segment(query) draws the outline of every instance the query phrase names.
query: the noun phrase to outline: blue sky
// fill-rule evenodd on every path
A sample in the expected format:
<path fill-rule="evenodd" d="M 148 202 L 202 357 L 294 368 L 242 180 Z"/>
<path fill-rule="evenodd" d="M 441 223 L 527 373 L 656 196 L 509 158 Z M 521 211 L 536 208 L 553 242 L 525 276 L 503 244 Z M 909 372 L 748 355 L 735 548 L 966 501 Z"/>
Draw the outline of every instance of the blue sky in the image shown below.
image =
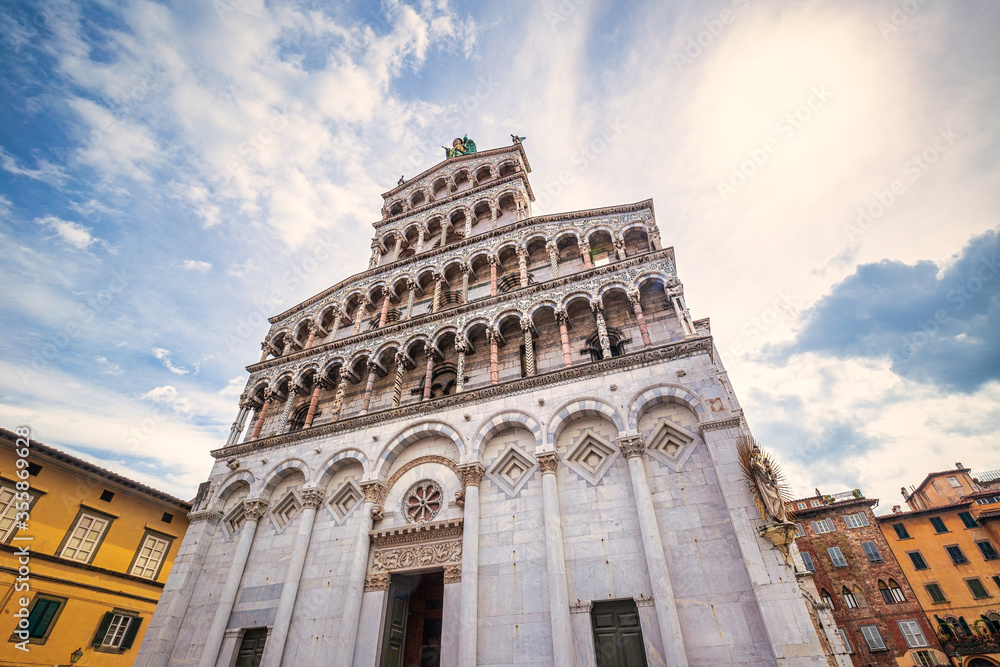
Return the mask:
<path fill-rule="evenodd" d="M 998 97 L 1000 8 L 991 3 L 819 2 L 533 3 L 192 1 L 188 2 L 12 2 L 0 11 L 0 318 L 0 424 L 33 426 L 37 438 L 182 496 L 192 495 L 235 416 L 247 364 L 257 360 L 266 318 L 365 267 L 383 190 L 437 162 L 449 138 L 467 133 L 482 147 L 508 144 L 512 131 L 526 136 L 538 214 L 654 198 L 664 243 L 673 245 L 694 316 L 707 316 L 754 434 L 781 457 L 797 492 L 859 486 L 890 507 L 900 487 L 959 460 L 979 470 L 1000 468 L 995 435 L 1000 425 L 998 322 Z"/>

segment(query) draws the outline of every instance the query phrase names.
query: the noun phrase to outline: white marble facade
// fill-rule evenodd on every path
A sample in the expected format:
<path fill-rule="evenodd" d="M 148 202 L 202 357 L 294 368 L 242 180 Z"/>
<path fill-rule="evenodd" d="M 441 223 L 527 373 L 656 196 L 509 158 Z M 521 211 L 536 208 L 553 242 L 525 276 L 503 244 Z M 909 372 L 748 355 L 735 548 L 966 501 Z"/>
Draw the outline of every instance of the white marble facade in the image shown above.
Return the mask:
<path fill-rule="evenodd" d="M 531 194 L 523 147 L 519 144 L 444 162 L 386 195 L 386 217 L 378 223 L 371 269 L 274 318 L 263 361 L 253 364 L 239 418 L 197 501 L 192 521 L 135 664 L 233 666 L 247 629 L 267 628 L 261 665 L 380 665 L 391 577 L 410 572 L 444 572 L 440 665 L 610 665 L 596 654 L 591 611 L 595 602 L 630 599 L 638 612 L 645 657 L 649 665 L 828 665 L 791 568 L 758 531 L 763 526 L 737 464 L 735 442 L 748 429 L 705 320 L 691 321 L 676 280 L 671 249 L 661 250 L 651 202 L 564 216 L 530 217 Z M 434 265 L 447 280 L 449 257 L 465 258 L 473 277 L 460 304 L 444 307 L 435 294 L 425 312 L 414 311 L 412 290 L 376 291 L 404 271 L 420 283 L 420 262 Z M 438 229 L 424 223 L 415 235 L 403 231 L 409 221 L 434 213 L 438 201 L 443 208 L 465 203 L 475 221 L 427 249 L 422 247 Z M 425 366 L 441 368 L 460 351 L 456 386 L 422 394 Z M 404 500 L 416 483 L 443 497 L 436 511 L 407 520 Z M 582 259 L 593 233 L 606 231 L 618 252 L 607 262 Z M 630 343 L 597 361 L 579 352 L 588 336 L 608 352 L 608 329 Z M 478 193 L 500 190 L 514 182 L 514 203 L 475 211 Z M 395 303 L 402 318 L 367 329 L 353 324 Z M 305 345 L 292 328 L 304 314 L 314 315 Z M 569 219 L 576 231 L 577 255 L 557 230 Z M 632 243 L 623 223 L 640 220 L 644 241 Z M 512 237 L 526 245 L 505 263 L 502 245 Z M 362 282 L 375 298 L 355 298 L 352 316 L 350 291 Z M 520 276 L 513 289 L 495 290 L 503 275 Z M 320 313 L 338 298 L 336 325 Z M 477 265 L 472 246 L 498 256 Z M 492 296 L 483 286 L 492 266 L 497 266 Z M 306 427 L 292 417 L 311 403 Z M 552 229 L 539 243 L 531 235 L 539 228 Z M 587 308 L 572 305 L 584 293 Z M 441 173 L 450 179 L 434 192 Z M 470 177 L 454 176 L 465 164 Z M 392 343 L 392 357 L 378 352 Z"/>

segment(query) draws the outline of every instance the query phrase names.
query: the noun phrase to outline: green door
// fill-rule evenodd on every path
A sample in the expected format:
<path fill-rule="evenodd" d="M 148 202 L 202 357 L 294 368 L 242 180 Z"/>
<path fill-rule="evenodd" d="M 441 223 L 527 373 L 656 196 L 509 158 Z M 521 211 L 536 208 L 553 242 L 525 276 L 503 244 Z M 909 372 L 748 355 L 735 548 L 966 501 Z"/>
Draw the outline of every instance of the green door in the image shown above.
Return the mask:
<path fill-rule="evenodd" d="M 253 628 L 245 631 L 238 653 L 236 662 L 234 667 L 258 667 L 261 663 L 263 653 L 267 635 L 267 628 Z"/>
<path fill-rule="evenodd" d="M 412 583 L 409 577 L 394 575 L 390 579 L 390 584 L 381 658 L 381 667 L 402 667 L 404 663 L 404 650 L 406 635 L 409 600 Z"/>
<path fill-rule="evenodd" d="M 596 658 L 598 667 L 643 667 L 647 666 L 641 629 L 636 605 L 633 600 L 594 602 L 591 614 L 595 645 Z"/>

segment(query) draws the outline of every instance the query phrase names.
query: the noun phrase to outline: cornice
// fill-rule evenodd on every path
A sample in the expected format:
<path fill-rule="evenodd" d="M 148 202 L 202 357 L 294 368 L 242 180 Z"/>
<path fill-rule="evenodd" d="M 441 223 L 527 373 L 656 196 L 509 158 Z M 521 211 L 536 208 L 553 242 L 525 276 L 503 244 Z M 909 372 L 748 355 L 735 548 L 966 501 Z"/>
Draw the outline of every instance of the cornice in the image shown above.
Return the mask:
<path fill-rule="evenodd" d="M 378 529 L 370 531 L 373 549 L 439 540 L 461 538 L 463 530 L 463 518 L 455 518 L 438 521 L 416 524 L 410 524 L 384 529 Z"/>
<path fill-rule="evenodd" d="M 738 428 L 742 421 L 742 415 L 719 420 L 714 420 L 703 422 L 699 424 L 699 430 L 703 433 L 709 431 L 731 428 Z"/>
<path fill-rule="evenodd" d="M 522 144 L 518 143 L 477 152 L 452 158 L 447 158 L 401 184 L 382 194 L 383 200 L 387 200 L 405 190 L 446 166 L 472 161 L 484 157 L 490 157 L 503 154 L 515 149 L 519 151 L 527 173 L 532 171 Z"/>
<path fill-rule="evenodd" d="M 507 397 L 532 391 L 540 387 L 553 386 L 569 383 L 604 372 L 638 368 L 664 361 L 685 358 L 701 354 L 713 355 L 713 340 L 710 335 L 645 349 L 600 361 L 581 364 L 533 376 L 522 378 L 446 396 L 369 413 L 288 433 L 280 434 L 211 451 L 211 455 L 217 459 L 236 457 L 333 434 L 366 429 L 393 420 L 450 408 L 467 403 L 501 397 Z"/>
<path fill-rule="evenodd" d="M 299 311 L 318 302 L 337 291 L 352 283 L 384 273 L 392 272 L 405 265 L 415 263 L 417 259 L 421 261 L 465 247 L 489 238 L 504 236 L 511 232 L 539 224 L 634 212 L 648 208 L 655 221 L 652 198 L 637 202 L 610 207 L 591 209 L 532 217 L 458 241 L 452 242 L 445 246 L 422 252 L 414 257 L 373 268 L 353 275 L 277 315 L 267 319 L 271 324 L 275 324 L 289 317 Z M 672 252 L 672 248 L 664 249 Z"/>
<path fill-rule="evenodd" d="M 302 350 L 283 356 L 248 365 L 245 369 L 251 373 L 303 360 L 310 357 L 369 340 L 388 336 L 401 331 L 436 321 L 443 321 L 462 314 L 483 309 L 521 299 L 525 296 L 554 289 L 576 282 L 581 282 L 598 276 L 615 273 L 660 259 L 666 259 L 674 266 L 673 247 L 638 255 L 605 265 L 540 283 L 533 284 L 504 293 L 480 299 L 433 313 L 427 313 L 413 317 L 407 320 L 332 341 L 306 350 Z"/>

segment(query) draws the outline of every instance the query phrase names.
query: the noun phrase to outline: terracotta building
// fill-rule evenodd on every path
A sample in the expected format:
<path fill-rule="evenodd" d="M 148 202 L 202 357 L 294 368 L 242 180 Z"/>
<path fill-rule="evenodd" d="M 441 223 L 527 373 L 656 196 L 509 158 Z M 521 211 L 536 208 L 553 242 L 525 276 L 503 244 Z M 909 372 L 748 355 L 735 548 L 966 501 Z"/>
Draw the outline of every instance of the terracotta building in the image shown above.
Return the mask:
<path fill-rule="evenodd" d="M 132 666 L 186 530 L 191 504 L 38 442 L 28 442 L 17 433 L 0 428 L 0 635 L 7 642 L 0 651 L 0 665 L 62 665 L 71 663 L 74 652 L 80 665 Z M 27 517 L 19 515 L 27 504 Z"/>
<path fill-rule="evenodd" d="M 904 667 L 946 664 L 941 648 L 913 592 L 883 535 L 872 509 L 879 500 L 866 498 L 859 490 L 823 496 L 818 490 L 815 496 L 790 502 L 798 528 L 796 543 L 805 568 L 813 573 L 813 580 L 821 601 L 831 608 L 842 639 L 855 666 Z"/>
<path fill-rule="evenodd" d="M 917 487 L 902 490 L 909 512 L 895 506 L 892 513 L 879 518 L 880 528 L 912 586 L 929 622 L 939 635 L 943 648 L 956 665 L 963 667 L 995 667 L 1000 664 L 1000 538 L 997 519 L 1000 515 L 1000 472 L 994 471 L 974 478 L 969 470 L 957 462 L 955 469 L 929 473 Z"/>

